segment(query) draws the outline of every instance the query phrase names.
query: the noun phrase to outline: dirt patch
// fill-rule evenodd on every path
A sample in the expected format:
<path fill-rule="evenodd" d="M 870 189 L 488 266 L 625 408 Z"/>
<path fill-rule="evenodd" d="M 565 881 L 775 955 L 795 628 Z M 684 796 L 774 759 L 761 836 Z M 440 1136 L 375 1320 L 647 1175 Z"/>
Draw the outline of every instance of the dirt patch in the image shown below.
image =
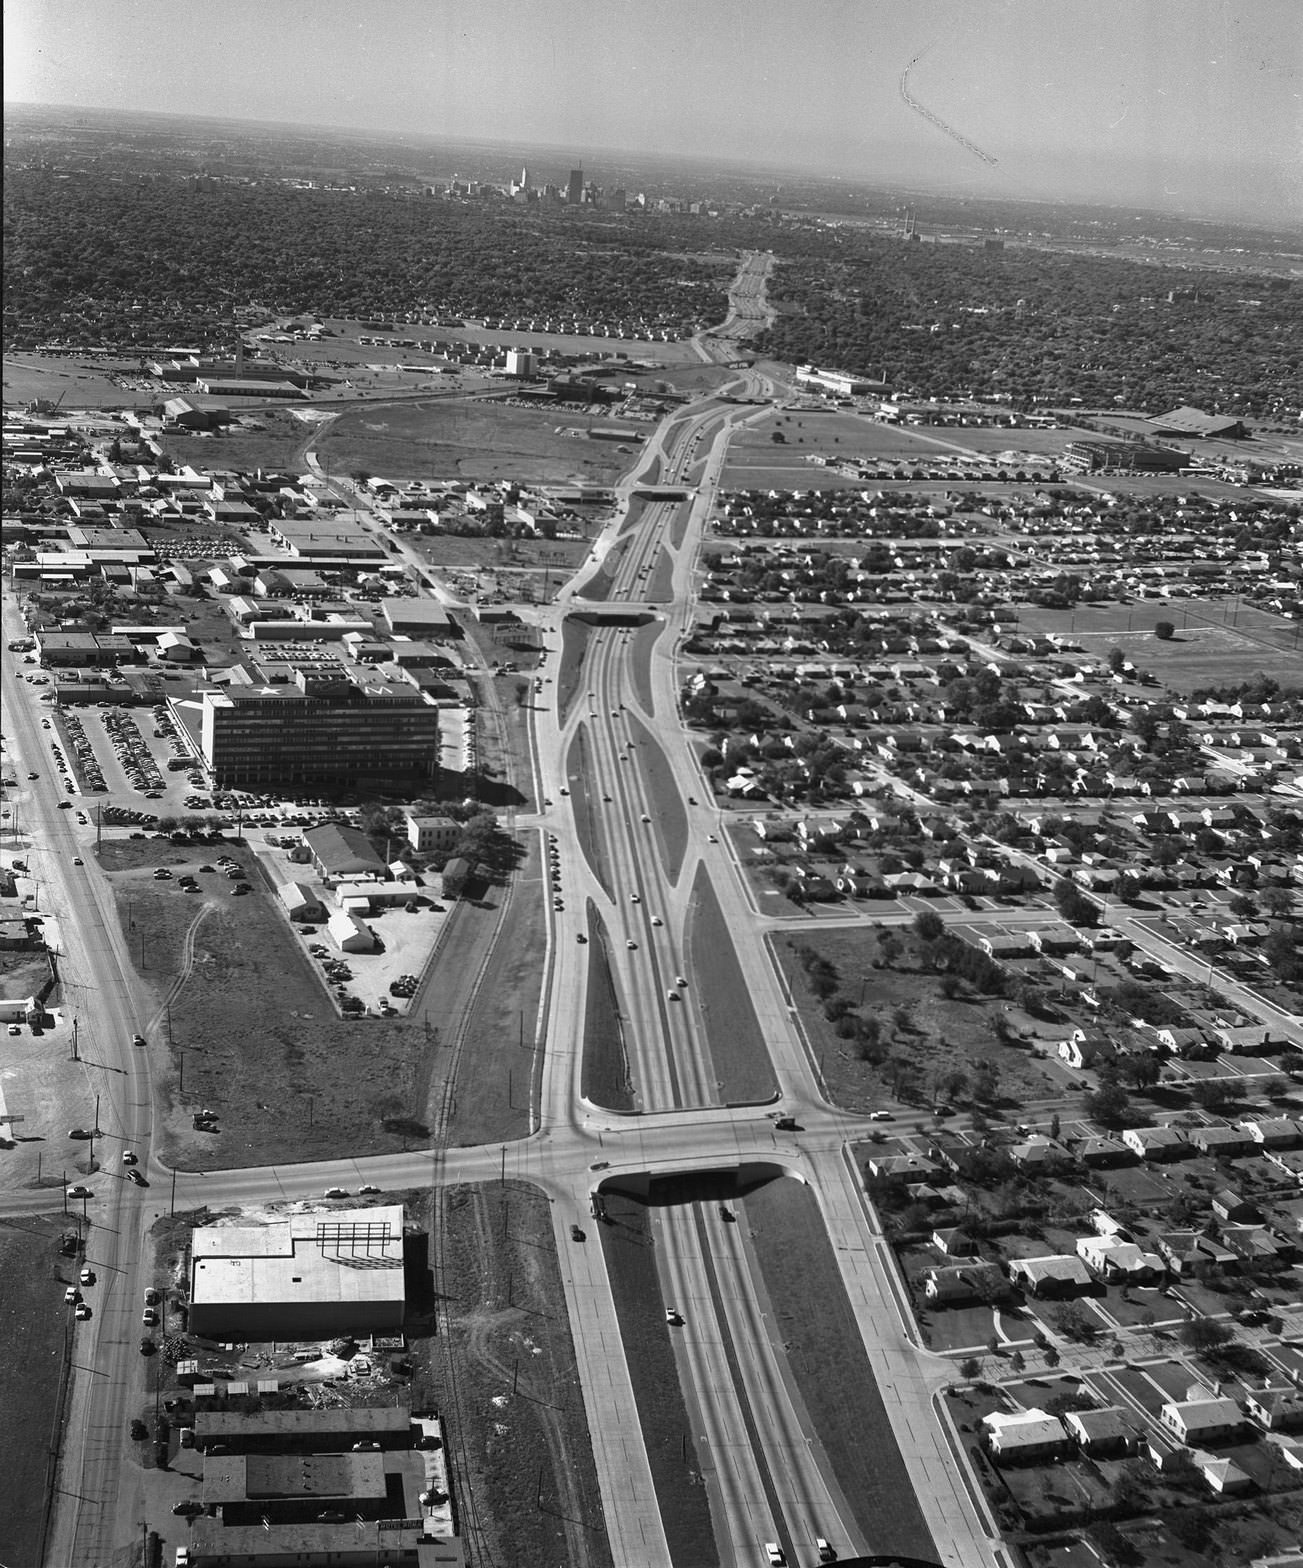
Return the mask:
<path fill-rule="evenodd" d="M 758 1103 L 774 1098 L 778 1088 L 761 1028 L 710 876 L 703 865 L 695 878 L 687 932 L 687 944 L 696 999 L 705 1026 L 712 1064 L 722 1100 L 726 1103 Z"/>
<path fill-rule="evenodd" d="M 594 601 L 604 601 L 609 598 L 614 584 L 615 577 L 628 541 L 618 538 L 604 557 L 600 566 L 575 593 L 577 598 Z"/>
<path fill-rule="evenodd" d="M 0 954 L 0 997 L 7 999 L 26 999 L 40 992 L 50 977 L 50 965 L 44 954 L 20 951 L 7 951 Z"/>
<path fill-rule="evenodd" d="M 436 1258 L 442 1332 L 434 1347 L 434 1371 L 440 1408 L 448 1415 L 454 1455 L 453 1469 L 465 1534 L 482 1548 L 476 1559 L 494 1564 L 564 1562 L 577 1568 L 607 1568 L 612 1562 L 556 1255 L 548 1200 L 538 1189 L 522 1184 L 449 1187 L 439 1193 Z"/>
<path fill-rule="evenodd" d="M 168 432 L 161 437 L 162 448 L 179 464 L 191 464 L 201 469 L 219 468 L 239 472 L 253 472 L 259 470 L 301 472 L 301 451 L 314 445 L 315 438 L 312 427 L 288 414 L 270 411 L 256 415 L 256 423 L 266 428 L 259 429 L 239 424 L 208 437 Z"/>
<path fill-rule="evenodd" d="M 804 1184 L 784 1178 L 750 1193 L 740 1204 L 792 1371 L 811 1421 L 860 1528 L 875 1552 L 896 1552 L 932 1562 L 937 1554 L 871 1370 L 814 1195 Z"/>
<path fill-rule="evenodd" d="M 641 1428 L 672 1562 L 699 1568 L 716 1568 L 719 1558 L 710 1518 L 708 1500 L 695 1449 L 664 1314 L 664 1302 L 657 1272 L 648 1210 L 638 1201 L 612 1192 L 605 1197 L 608 1223 L 597 1226 L 609 1275 Z"/>
<path fill-rule="evenodd" d="M 5 1507 L 0 1507 L 0 1563 L 40 1563 L 48 1502 L 52 1496 L 53 1476 L 50 1455 L 56 1452 L 65 1374 L 75 1337 L 72 1309 L 61 1305 L 62 1289 L 76 1281 L 81 1257 L 61 1256 L 57 1247 L 65 1222 L 58 1215 L 9 1218 L 0 1229 L 0 1333 L 6 1346 L 22 1348 L 0 1359 L 0 1405 L 6 1416 L 0 1424 L 0 1475 L 4 1476 Z"/>

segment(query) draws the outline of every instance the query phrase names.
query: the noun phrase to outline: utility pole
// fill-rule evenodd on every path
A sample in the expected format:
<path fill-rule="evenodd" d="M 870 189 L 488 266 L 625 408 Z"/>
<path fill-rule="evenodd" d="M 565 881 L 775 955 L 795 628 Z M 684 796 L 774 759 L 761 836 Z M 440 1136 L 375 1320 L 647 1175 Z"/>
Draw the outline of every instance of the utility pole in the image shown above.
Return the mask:
<path fill-rule="evenodd" d="M 75 1014 L 73 1018 L 72 1039 L 72 1060 L 75 1062 L 80 1060 L 78 1051 L 79 1022 Z"/>

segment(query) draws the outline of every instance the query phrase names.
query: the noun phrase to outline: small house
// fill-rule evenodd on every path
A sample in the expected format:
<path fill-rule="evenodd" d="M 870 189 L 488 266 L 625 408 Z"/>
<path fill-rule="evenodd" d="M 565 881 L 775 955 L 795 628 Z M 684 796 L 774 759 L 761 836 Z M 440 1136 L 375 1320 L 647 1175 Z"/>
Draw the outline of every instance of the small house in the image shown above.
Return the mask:
<path fill-rule="evenodd" d="M 1031 1409 L 1009 1414 L 994 1411 L 981 1420 L 990 1454 L 999 1462 L 1032 1462 L 1058 1457 L 1066 1451 L 1069 1445 L 1068 1434 L 1060 1418 L 1038 1409 Z"/>
<path fill-rule="evenodd" d="M 1228 1441 L 1239 1434 L 1244 1421 L 1239 1408 L 1232 1398 L 1204 1396 L 1192 1399 L 1163 1403 L 1160 1412 L 1160 1420 L 1167 1429 L 1189 1446 Z"/>

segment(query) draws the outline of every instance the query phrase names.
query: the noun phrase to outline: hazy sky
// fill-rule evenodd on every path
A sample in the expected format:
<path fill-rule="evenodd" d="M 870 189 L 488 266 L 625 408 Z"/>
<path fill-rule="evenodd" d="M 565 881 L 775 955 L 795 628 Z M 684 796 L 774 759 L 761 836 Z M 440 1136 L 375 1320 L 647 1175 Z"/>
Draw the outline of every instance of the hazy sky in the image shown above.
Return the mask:
<path fill-rule="evenodd" d="M 177 112 L 571 147 L 600 180 L 601 148 L 752 160 L 894 183 L 926 183 L 979 194 L 1103 200 L 1303 223 L 1303 0 L 5 0 L 5 100 Z M 912 60 L 907 89 L 919 108 L 906 104 L 899 83 Z"/>

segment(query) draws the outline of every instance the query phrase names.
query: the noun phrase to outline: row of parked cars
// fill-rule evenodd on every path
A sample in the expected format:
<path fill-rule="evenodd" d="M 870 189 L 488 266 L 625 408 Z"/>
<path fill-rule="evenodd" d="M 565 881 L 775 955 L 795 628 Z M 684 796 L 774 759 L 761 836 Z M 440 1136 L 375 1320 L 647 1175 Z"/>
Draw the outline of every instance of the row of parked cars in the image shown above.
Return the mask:
<path fill-rule="evenodd" d="M 102 772 L 79 715 L 66 711 L 64 718 L 64 726 L 78 763 L 84 788 L 91 792 L 99 793 L 107 789 Z"/>
<path fill-rule="evenodd" d="M 135 788 L 150 798 L 159 798 L 164 788 L 164 781 L 152 753 L 132 716 L 122 710 L 111 710 L 104 719 L 105 729 L 126 775 Z"/>

